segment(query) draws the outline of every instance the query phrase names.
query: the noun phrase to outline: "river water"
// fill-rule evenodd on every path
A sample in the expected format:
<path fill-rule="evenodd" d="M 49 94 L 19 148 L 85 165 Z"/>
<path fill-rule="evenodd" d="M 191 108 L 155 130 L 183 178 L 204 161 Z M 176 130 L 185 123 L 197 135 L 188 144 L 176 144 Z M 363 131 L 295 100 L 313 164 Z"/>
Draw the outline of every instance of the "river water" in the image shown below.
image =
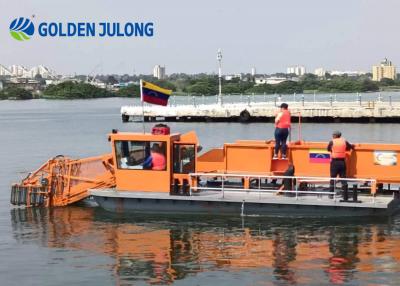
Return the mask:
<path fill-rule="evenodd" d="M 114 215 L 94 206 L 75 206 L 52 209 L 21 209 L 12 207 L 9 203 L 10 184 L 19 180 L 50 157 L 60 154 L 76 157 L 85 157 L 110 152 L 106 134 L 113 128 L 132 131 L 142 131 L 141 123 L 122 123 L 119 112 L 120 105 L 131 104 L 131 99 L 100 99 L 96 100 L 53 101 L 38 100 L 26 101 L 0 101 L 0 156 L 2 160 L 0 170 L 0 271 L 1 285 L 163 285 L 167 284 L 190 285 L 399 285 L 400 259 L 400 217 L 373 219 L 341 219 L 333 220 L 319 219 L 249 218 L 233 217 L 229 218 L 169 216 L 165 217 Z M 272 139 L 273 126 L 269 123 L 240 124 L 236 123 L 171 123 L 170 127 L 175 132 L 196 131 L 204 148 L 215 147 L 236 139 Z M 303 140 L 328 141 L 332 130 L 339 128 L 350 142 L 375 142 L 400 143 L 400 136 L 398 124 L 328 124 L 309 123 L 302 126 Z M 295 127 L 292 138 L 297 138 L 297 131 Z M 146 123 L 148 131 L 152 123 Z"/>

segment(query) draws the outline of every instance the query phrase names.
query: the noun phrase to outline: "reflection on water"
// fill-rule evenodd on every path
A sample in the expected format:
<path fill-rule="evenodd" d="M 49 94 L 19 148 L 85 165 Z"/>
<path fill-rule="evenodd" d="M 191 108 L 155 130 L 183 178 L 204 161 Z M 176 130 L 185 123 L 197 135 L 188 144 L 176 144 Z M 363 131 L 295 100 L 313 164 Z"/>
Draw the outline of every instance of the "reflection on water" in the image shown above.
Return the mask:
<path fill-rule="evenodd" d="M 219 271 L 220 275 L 227 273 L 241 273 L 257 270 L 258 274 L 249 279 L 245 275 L 231 278 L 233 284 L 327 284 L 331 283 L 338 284 L 354 281 L 362 284 L 364 280 L 390 284 L 391 277 L 400 270 L 400 233 L 398 227 L 385 219 L 370 221 L 366 220 L 344 221 L 308 220 L 304 224 L 302 220 L 255 218 L 239 218 L 157 217 L 127 216 L 108 213 L 98 208 L 90 207 L 69 207 L 50 209 L 11 209 L 11 221 L 13 236 L 19 244 L 38 244 L 44 247 L 62 249 L 67 251 L 84 250 L 89 256 L 106 255 L 114 261 L 108 266 L 112 271 L 117 285 L 127 285 L 134 283 L 170 284 L 193 279 L 201 273 Z M 89 269 L 98 267 L 97 260 L 93 259 L 83 266 Z M 380 275 L 383 271 L 387 275 Z"/>

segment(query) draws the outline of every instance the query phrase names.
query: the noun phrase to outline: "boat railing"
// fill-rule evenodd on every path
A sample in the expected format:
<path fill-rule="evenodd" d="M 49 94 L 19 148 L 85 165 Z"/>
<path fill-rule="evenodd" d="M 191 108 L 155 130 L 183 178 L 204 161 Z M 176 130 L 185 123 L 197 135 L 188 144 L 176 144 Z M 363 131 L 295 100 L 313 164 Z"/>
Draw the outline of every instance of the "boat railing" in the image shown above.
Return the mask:
<path fill-rule="evenodd" d="M 375 203 L 376 185 L 377 183 L 375 179 L 365 178 L 335 178 L 327 177 L 305 176 L 285 176 L 281 175 L 249 174 L 221 173 L 191 173 L 189 176 L 189 196 L 200 194 L 201 191 L 213 191 L 220 192 L 223 199 L 226 192 L 241 192 L 258 194 L 260 199 L 263 193 L 287 194 L 293 196 L 297 201 L 301 195 L 307 195 L 328 196 L 336 202 L 339 197 L 336 191 L 336 186 L 337 182 L 346 182 L 347 185 L 353 183 L 353 201 L 357 201 L 357 184 L 362 184 L 370 189 L 373 204 Z M 282 180 L 287 179 L 291 180 L 293 188 L 289 190 L 272 189 L 262 188 L 261 179 L 268 180 Z M 334 188 L 333 192 L 329 191 L 303 190 L 300 188 L 301 183 L 309 185 L 330 185 L 330 181 L 334 181 Z M 212 178 L 215 180 L 220 180 L 220 186 L 217 187 L 198 184 L 200 178 Z M 244 183 L 244 188 L 233 187 L 226 183 L 230 179 L 241 179 L 249 183 Z M 250 184 L 252 180 L 256 180 L 256 186 Z M 347 194 L 344 200 L 347 201 Z"/>

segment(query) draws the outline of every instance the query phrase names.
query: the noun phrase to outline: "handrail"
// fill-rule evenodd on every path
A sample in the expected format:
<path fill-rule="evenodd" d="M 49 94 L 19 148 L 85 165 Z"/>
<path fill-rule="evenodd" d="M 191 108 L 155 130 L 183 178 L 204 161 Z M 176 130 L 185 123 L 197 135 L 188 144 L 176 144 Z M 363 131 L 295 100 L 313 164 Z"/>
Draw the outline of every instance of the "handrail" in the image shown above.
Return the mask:
<path fill-rule="evenodd" d="M 336 182 L 338 181 L 371 183 L 372 202 L 375 202 L 376 179 L 364 178 L 335 178 L 327 177 L 305 176 L 289 176 L 271 175 L 249 174 L 240 174 L 218 173 L 190 173 L 189 177 L 190 195 L 193 195 L 192 191 L 202 190 L 221 191 L 223 199 L 225 195 L 225 191 L 242 192 L 252 192 L 259 193 L 261 199 L 261 193 L 292 193 L 296 195 L 296 201 L 298 198 L 298 194 L 330 195 L 333 196 L 334 201 L 336 202 Z M 295 179 L 298 183 L 300 179 L 304 182 L 324 182 L 329 183 L 334 180 L 334 192 L 310 191 L 306 191 L 298 190 L 298 185 L 296 182 L 294 190 L 275 190 L 261 189 L 260 181 L 265 178 L 266 179 Z M 259 179 L 258 188 L 253 189 L 249 188 L 230 188 L 225 186 L 224 182 L 226 178 L 236 178 Z M 221 177 L 221 187 L 203 187 L 193 186 L 193 177 Z"/>
<path fill-rule="evenodd" d="M 195 176 L 218 177 L 222 177 L 220 176 L 229 177 L 235 177 L 256 178 L 260 178 L 283 179 L 300 179 L 321 180 L 325 180 L 329 181 L 332 180 L 341 181 L 366 182 L 376 182 L 376 179 L 366 178 L 337 178 L 339 177 L 333 178 L 329 177 L 307 176 L 289 176 L 271 175 L 249 174 L 245 174 L 225 173 L 189 173 L 189 176 Z"/>

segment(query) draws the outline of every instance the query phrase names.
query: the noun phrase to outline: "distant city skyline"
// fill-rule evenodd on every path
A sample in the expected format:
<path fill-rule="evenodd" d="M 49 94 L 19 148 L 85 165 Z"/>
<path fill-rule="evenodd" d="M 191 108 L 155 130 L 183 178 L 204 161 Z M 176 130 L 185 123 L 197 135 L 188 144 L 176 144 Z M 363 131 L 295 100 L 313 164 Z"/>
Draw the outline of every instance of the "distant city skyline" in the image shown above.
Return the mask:
<path fill-rule="evenodd" d="M 222 67 L 224 74 L 250 73 L 254 67 L 260 75 L 286 71 L 287 67 L 303 65 L 309 73 L 321 67 L 327 70 L 359 70 L 371 72 L 371 67 L 387 56 L 395 66 L 400 63 L 400 40 L 397 36 L 397 14 L 400 9 L 400 1 L 395 0 L 377 1 L 372 0 L 356 1 L 341 0 L 330 2 L 314 0 L 296 1 L 217 1 L 183 2 L 178 0 L 162 1 L 137 1 L 121 0 L 117 2 L 103 0 L 67 1 L 34 0 L 30 1 L 17 0 L 0 3 L 0 62 L 5 66 L 17 65 L 30 66 L 44 65 L 60 74 L 91 74 L 95 69 L 97 74 L 152 74 L 154 66 L 161 63 L 167 67 L 167 74 L 178 73 L 218 73 L 216 54 L 219 47 L 223 53 Z M 75 21 L 154 21 L 154 38 L 41 38 L 33 36 L 29 41 L 19 42 L 11 37 L 8 28 L 12 20 L 18 17 L 32 17 L 34 21 L 62 22 Z"/>
<path fill-rule="evenodd" d="M 0 63 L 0 76 L 6 76 L 28 78 L 33 78 L 38 74 L 46 78 L 51 78 L 61 76 L 61 77 L 80 76 L 85 75 L 95 77 L 101 75 L 126 75 L 121 73 L 114 73 L 104 74 L 98 73 L 96 68 L 89 74 L 81 74 L 77 73 L 71 74 L 61 74 L 43 65 L 40 65 L 32 67 L 27 67 L 23 65 L 18 65 L 14 64 L 7 67 Z M 257 73 L 255 68 L 253 67 L 250 72 L 246 71 L 235 73 L 223 73 L 225 80 L 231 80 L 234 78 L 242 78 L 242 76 L 248 74 L 254 76 L 261 76 L 281 74 L 300 76 L 307 74 L 314 74 L 322 78 L 327 73 L 334 75 L 342 75 L 346 74 L 351 76 L 360 75 L 371 73 L 371 71 L 337 70 L 327 70 L 323 68 L 318 68 L 313 71 L 306 71 L 304 66 L 293 66 L 291 67 L 287 67 L 286 73 L 281 71 L 269 73 Z M 167 79 L 166 66 L 154 65 L 152 73 L 140 73 L 143 75 L 149 76 L 150 75 L 158 79 Z M 202 72 L 192 74 L 202 74 Z M 140 74 L 134 74 L 137 76 Z M 372 69 L 374 69 L 373 65 Z"/>

